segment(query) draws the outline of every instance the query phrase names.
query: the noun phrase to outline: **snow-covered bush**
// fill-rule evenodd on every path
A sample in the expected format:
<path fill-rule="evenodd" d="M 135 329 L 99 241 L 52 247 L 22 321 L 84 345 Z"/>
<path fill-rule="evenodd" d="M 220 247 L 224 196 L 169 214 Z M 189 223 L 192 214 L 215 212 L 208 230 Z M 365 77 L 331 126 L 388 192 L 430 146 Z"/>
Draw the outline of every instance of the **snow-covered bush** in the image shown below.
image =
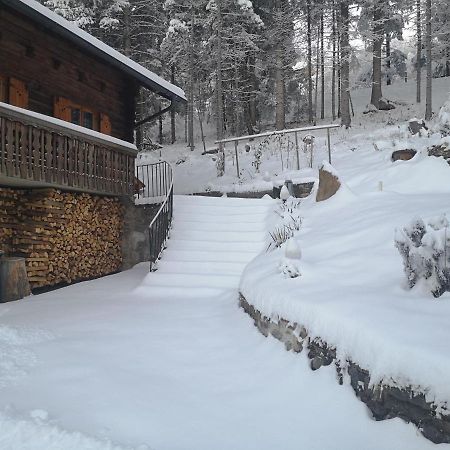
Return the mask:
<path fill-rule="evenodd" d="M 436 126 L 437 130 L 436 130 L 445 136 L 450 135 L 450 99 L 448 99 L 441 108 L 439 112 L 438 118 L 438 122 Z"/>
<path fill-rule="evenodd" d="M 284 202 L 280 202 L 276 210 L 274 211 L 280 218 L 273 231 L 269 233 L 271 240 L 268 249 L 280 247 L 285 242 L 295 235 L 295 231 L 299 231 L 302 221 L 299 208 L 300 204 L 300 200 L 290 196 Z"/>
<path fill-rule="evenodd" d="M 395 244 L 402 257 L 409 288 L 413 287 L 421 280 L 425 280 L 423 281 L 434 297 L 439 297 L 445 292 L 450 290 L 450 235 L 448 231 L 448 220 L 444 215 L 436 219 L 428 221 L 427 224 L 420 218 L 414 220 L 407 226 L 400 230 L 396 230 L 395 239 Z"/>
<path fill-rule="evenodd" d="M 299 266 L 299 262 L 301 258 L 301 251 L 300 247 L 298 243 L 294 238 L 290 238 L 287 242 L 285 248 L 285 253 L 279 264 L 279 269 L 282 274 L 286 277 L 291 278 L 295 278 L 301 275 Z"/>
<path fill-rule="evenodd" d="M 299 230 L 302 222 L 299 206 L 300 206 L 300 200 L 294 197 L 290 196 L 284 201 L 280 204 L 278 208 L 275 212 L 279 215 L 283 224 L 286 225 L 295 230 Z"/>

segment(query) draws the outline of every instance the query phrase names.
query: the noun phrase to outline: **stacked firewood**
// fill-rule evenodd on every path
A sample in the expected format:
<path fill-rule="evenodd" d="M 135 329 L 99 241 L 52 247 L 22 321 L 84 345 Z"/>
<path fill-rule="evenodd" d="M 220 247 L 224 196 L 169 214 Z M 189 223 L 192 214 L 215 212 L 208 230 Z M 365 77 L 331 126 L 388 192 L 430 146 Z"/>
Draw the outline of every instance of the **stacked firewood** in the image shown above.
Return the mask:
<path fill-rule="evenodd" d="M 20 192 L 10 189 L 0 188 L 0 250 L 6 253 L 12 252 L 13 237 L 15 229 L 17 226 L 17 203 Z"/>
<path fill-rule="evenodd" d="M 122 262 L 121 251 L 121 237 L 123 225 L 122 205 L 115 199 L 75 193 L 64 193 L 52 189 L 28 191 L 23 197 L 18 210 L 19 225 L 14 240 L 15 250 L 26 257 L 27 270 L 30 283 L 33 288 L 71 282 L 101 276 L 119 270 Z"/>

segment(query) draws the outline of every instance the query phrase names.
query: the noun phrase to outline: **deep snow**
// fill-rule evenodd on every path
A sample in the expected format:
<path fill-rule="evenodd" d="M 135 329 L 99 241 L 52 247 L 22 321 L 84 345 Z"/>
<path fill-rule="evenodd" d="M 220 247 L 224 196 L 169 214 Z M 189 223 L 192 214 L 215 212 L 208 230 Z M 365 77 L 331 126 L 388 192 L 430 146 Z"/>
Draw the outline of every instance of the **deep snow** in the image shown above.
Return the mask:
<path fill-rule="evenodd" d="M 397 420 L 378 422 L 371 420 L 364 404 L 357 400 L 349 387 L 337 385 L 332 367 L 311 373 L 305 356 L 285 352 L 276 341 L 262 337 L 237 305 L 239 275 L 245 264 L 264 248 L 266 241 L 266 217 L 274 201 L 176 197 L 174 228 L 158 271 L 148 275 L 148 264 L 142 264 L 129 271 L 0 306 L 0 350 L 10 358 L 0 368 L 0 449 L 5 450 L 96 449 L 180 450 L 241 449 L 366 449 L 430 449 L 435 446 L 424 439 L 413 426 Z"/>

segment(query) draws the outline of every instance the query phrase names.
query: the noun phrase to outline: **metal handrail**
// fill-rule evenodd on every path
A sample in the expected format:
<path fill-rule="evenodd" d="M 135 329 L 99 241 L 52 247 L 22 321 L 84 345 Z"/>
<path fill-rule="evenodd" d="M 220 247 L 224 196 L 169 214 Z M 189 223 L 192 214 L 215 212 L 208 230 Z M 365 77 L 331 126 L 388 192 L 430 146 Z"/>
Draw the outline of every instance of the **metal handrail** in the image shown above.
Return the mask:
<path fill-rule="evenodd" d="M 141 173 L 151 174 L 151 181 L 148 176 L 145 181 L 148 185 L 144 187 L 142 197 L 151 198 L 151 194 L 159 196 L 164 196 L 164 199 L 150 223 L 148 228 L 149 232 L 149 251 L 150 271 L 154 270 L 155 264 L 160 257 L 165 247 L 165 244 L 169 236 L 169 232 L 172 224 L 173 214 L 173 172 L 171 167 L 166 161 L 136 167 Z M 151 190 L 150 185 L 150 180 L 152 187 L 157 187 L 157 192 Z"/>
<path fill-rule="evenodd" d="M 289 129 L 278 130 L 257 134 L 224 139 L 215 141 L 215 143 L 223 148 L 224 144 L 234 142 L 234 150 L 235 156 L 237 177 L 240 178 L 238 145 L 240 141 L 252 141 L 256 139 L 273 137 L 280 135 L 285 135 L 293 133 L 295 136 L 295 147 L 297 159 L 297 170 L 300 170 L 299 146 L 298 137 L 298 133 L 303 133 L 309 131 L 317 131 L 326 130 L 327 137 L 328 160 L 331 165 L 331 152 L 330 129 L 338 128 L 341 126 L 337 124 L 331 124 L 327 125 L 323 125 L 306 127 Z M 311 158 L 312 160 L 312 153 Z"/>

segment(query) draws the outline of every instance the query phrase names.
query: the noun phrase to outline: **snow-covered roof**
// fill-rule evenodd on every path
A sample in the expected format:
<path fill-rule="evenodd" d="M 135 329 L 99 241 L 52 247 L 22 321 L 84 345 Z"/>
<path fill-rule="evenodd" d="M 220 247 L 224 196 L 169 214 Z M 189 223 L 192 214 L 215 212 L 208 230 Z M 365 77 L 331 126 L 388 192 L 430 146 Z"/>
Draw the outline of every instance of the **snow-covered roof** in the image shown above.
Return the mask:
<path fill-rule="evenodd" d="M 42 25 L 49 28 L 56 33 L 72 42 L 86 51 L 124 72 L 135 79 L 143 86 L 171 100 L 186 102 L 186 97 L 183 90 L 160 77 L 91 35 L 34 0 L 0 0 L 1 3 L 20 12 L 30 18 L 37 21 Z"/>

